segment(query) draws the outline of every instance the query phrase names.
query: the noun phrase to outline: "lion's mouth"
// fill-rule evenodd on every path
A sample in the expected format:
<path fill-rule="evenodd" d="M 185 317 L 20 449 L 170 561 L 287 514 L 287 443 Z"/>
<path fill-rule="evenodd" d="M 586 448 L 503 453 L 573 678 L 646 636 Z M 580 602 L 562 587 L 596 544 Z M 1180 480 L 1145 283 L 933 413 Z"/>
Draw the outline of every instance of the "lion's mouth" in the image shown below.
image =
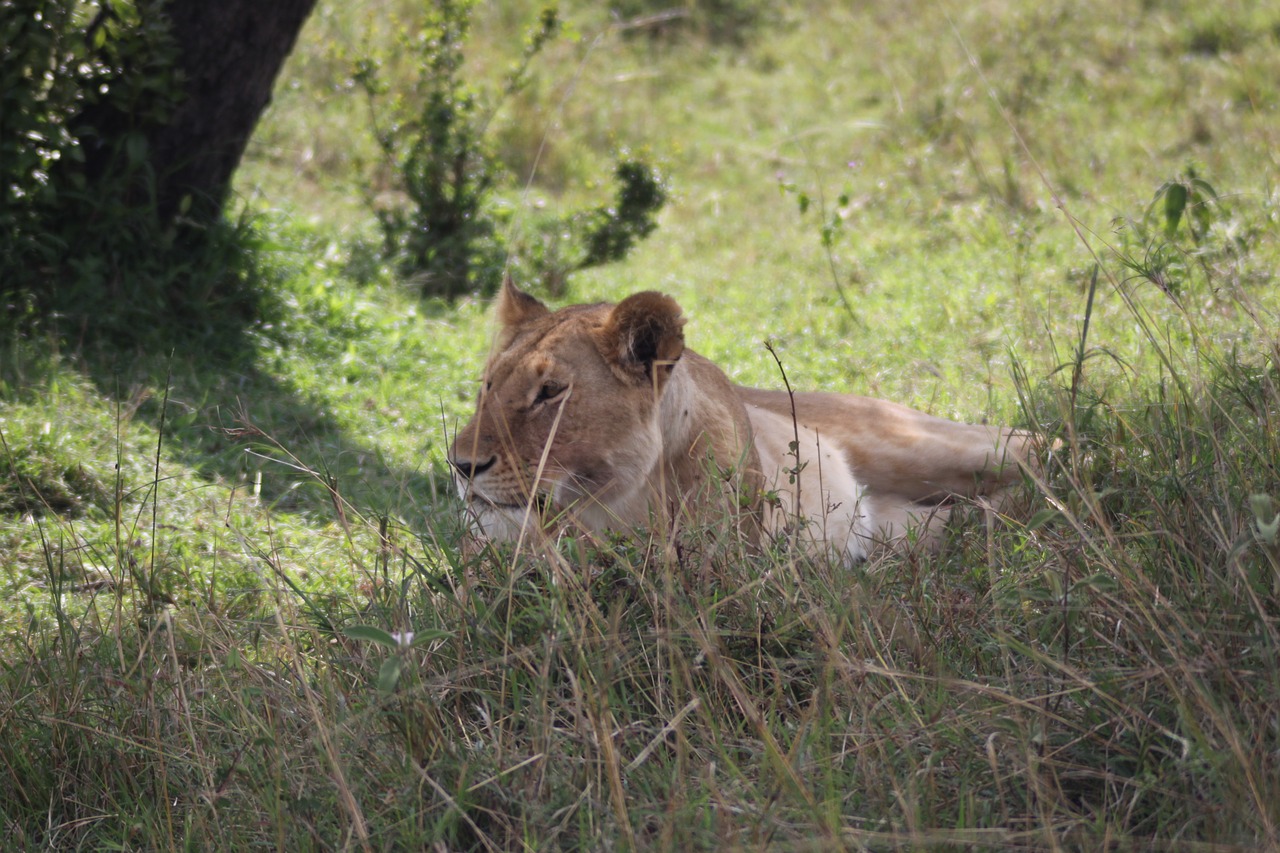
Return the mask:
<path fill-rule="evenodd" d="M 532 500 L 527 499 L 515 501 L 498 500 L 484 495 L 474 493 L 470 496 L 471 502 L 480 503 L 496 509 L 515 512 L 523 512 L 529 509 L 531 503 L 539 514 L 545 513 L 551 506 L 551 495 L 541 494 L 534 495 Z"/>

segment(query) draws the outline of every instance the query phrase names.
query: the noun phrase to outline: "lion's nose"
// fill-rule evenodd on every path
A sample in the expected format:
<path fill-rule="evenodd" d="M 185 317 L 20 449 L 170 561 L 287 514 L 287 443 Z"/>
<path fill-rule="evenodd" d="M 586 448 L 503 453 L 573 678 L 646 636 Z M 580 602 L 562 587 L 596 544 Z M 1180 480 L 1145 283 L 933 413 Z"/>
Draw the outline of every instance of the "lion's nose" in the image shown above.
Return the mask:
<path fill-rule="evenodd" d="M 496 463 L 497 459 L 496 455 L 491 457 L 486 461 L 480 463 L 476 463 L 470 460 L 454 458 L 450 462 L 462 478 L 469 480 L 491 468 Z"/>

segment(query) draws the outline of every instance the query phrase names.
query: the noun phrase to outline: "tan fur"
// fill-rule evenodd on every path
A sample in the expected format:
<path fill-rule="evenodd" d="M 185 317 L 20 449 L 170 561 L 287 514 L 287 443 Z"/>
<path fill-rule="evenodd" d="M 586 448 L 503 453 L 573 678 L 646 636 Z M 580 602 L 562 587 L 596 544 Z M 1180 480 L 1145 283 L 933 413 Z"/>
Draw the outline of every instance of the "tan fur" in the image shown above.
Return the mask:
<path fill-rule="evenodd" d="M 890 402 L 830 393 L 796 393 L 793 400 L 787 393 L 734 386 L 716 365 L 684 347 L 680 307 L 667 295 L 638 293 L 617 304 L 576 305 L 554 312 L 507 281 L 498 299 L 499 329 L 473 419 L 457 433 L 448 455 L 480 536 L 500 540 L 517 540 L 523 531 L 563 522 L 591 533 L 714 522 L 729 516 L 745 535 L 799 533 L 814 549 L 830 549 L 844 560 L 864 559 L 875 542 L 900 539 L 912 528 L 928 537 L 953 497 L 1000 496 L 1019 476 L 1019 464 L 1031 460 L 1030 438 L 1007 429 L 963 424 L 930 416 Z"/>

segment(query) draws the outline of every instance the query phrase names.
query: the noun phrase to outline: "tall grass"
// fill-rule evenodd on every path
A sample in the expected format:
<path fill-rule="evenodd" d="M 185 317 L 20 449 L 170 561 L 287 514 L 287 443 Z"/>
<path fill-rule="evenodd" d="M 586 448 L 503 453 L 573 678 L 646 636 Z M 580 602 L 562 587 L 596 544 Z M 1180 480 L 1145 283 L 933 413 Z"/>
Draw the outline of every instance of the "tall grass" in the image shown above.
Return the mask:
<path fill-rule="evenodd" d="M 323 223 L 270 233 L 278 311 L 243 334 L 238 355 L 60 352 L 53 338 L 5 340 L 0 370 L 0 846 L 17 849 L 915 849 L 1255 849 L 1280 846 L 1280 628 L 1280 356 L 1273 289 L 1275 198 L 1266 176 L 1273 8 L 1097 5 L 1093 23 L 1061 5 L 991 4 L 944 20 L 889 4 L 782 14 L 744 47 L 619 40 L 558 47 L 582 87 L 573 99 L 542 79 L 513 114 L 517 124 L 566 103 L 554 164 L 567 199 L 591 190 L 574 184 L 574 144 L 601 158 L 612 127 L 646 125 L 650 144 L 682 132 L 670 158 L 678 197 L 652 239 L 626 267 L 573 280 L 584 299 L 650 286 L 675 292 L 691 315 L 690 342 L 748 382 L 778 384 L 758 341 L 767 333 L 794 383 L 888 395 L 943 414 L 1001 418 L 1061 439 L 1042 476 L 1027 477 L 1022 512 L 999 518 L 979 505 L 958 513 L 940 551 L 883 555 L 851 571 L 778 548 L 761 557 L 715 526 L 680 541 L 533 541 L 521 552 L 466 549 L 440 454 L 456 419 L 466 416 L 484 350 L 483 307 L 417 302 L 360 253 L 370 220 L 333 190 L 359 174 L 360 136 L 331 98 L 317 102 L 323 133 L 290 133 L 315 118 L 297 99 L 338 60 L 319 49 L 301 56 L 245 174 Z M 1203 236 L 1166 232 L 1154 194 L 1192 155 L 1220 193 Z M 333 6 L 313 22 L 333 30 L 354 11 Z M 499 43 L 503 12 L 476 30 Z M 972 71 L 956 30 L 992 86 Z M 314 142 L 312 160 L 288 146 Z"/>
<path fill-rule="evenodd" d="M 1072 369 L 1026 388 L 1027 416 L 1065 439 L 1042 478 L 1026 485 L 1035 511 L 1022 518 L 989 519 L 978 509 L 956 522 L 941 552 L 883 556 L 853 572 L 786 551 L 759 558 L 714 529 L 670 549 L 661 542 L 535 542 L 524 557 L 491 550 L 464 557 L 447 522 L 417 534 L 349 505 L 330 479 L 314 474 L 343 536 L 346 567 L 361 593 L 344 600 L 317 598 L 294 579 L 299 566 L 266 512 L 253 532 L 229 525 L 219 545 L 253 570 L 257 607 L 237 606 L 235 590 L 191 578 L 181 606 L 153 585 L 164 563 L 153 534 L 167 522 L 162 445 L 139 502 L 114 489 L 115 544 L 93 546 L 56 515 L 32 519 L 42 545 L 47 614 L 8 636 L 1 686 L 6 736 L 0 741 L 5 839 L 28 847 L 309 847 L 482 849 L 964 846 L 1058 848 L 1201 844 L 1219 849 L 1276 845 L 1280 806 L 1277 736 L 1280 570 L 1274 503 L 1280 447 L 1280 351 L 1247 360 L 1206 348 L 1189 374 L 1180 352 L 1161 352 L 1168 372 L 1145 393 L 1116 396 L 1092 384 L 1083 339 Z M 360 638 L 359 624 L 428 638 L 389 647 Z M 102 563 L 98 581 L 83 581 L 84 548 Z"/>

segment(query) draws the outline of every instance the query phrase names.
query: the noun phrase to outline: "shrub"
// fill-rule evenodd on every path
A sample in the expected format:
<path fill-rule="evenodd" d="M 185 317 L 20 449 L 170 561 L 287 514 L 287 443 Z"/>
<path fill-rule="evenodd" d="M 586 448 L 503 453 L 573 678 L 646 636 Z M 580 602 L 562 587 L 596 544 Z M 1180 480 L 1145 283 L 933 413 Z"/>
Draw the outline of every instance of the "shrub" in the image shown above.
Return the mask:
<path fill-rule="evenodd" d="M 406 275 L 420 280 L 425 294 L 453 297 L 477 289 L 488 292 L 496 289 L 504 258 L 493 215 L 485 207 L 502 171 L 491 152 L 485 132 L 502 99 L 520 88 L 527 65 L 556 32 L 560 24 L 554 8 L 545 10 L 524 51 L 523 63 L 510 75 L 499 97 L 486 98 L 463 78 L 464 49 L 470 26 L 471 2 L 448 0 L 430 6 L 416 35 L 401 37 L 401 49 L 418 58 L 422 70 L 411 91 L 388 100 L 389 89 L 379 76 L 380 60 L 366 57 L 358 63 L 354 79 L 368 97 L 375 137 L 411 206 L 377 210 L 387 252 Z"/>
<path fill-rule="evenodd" d="M 661 171 L 642 158 L 623 152 L 619 156 L 615 172 L 617 187 L 614 203 L 536 222 L 529 227 L 525 235 L 517 237 L 511 248 L 512 265 L 523 270 L 522 280 L 538 283 L 542 289 L 553 295 L 563 294 L 568 275 L 573 272 L 622 260 L 634 247 L 657 227 L 656 217 L 667 198 L 666 180 Z"/>
<path fill-rule="evenodd" d="M 162 220 L 155 207 L 156 177 L 148 161 L 147 131 L 167 122 L 183 96 L 175 46 L 158 0 L 89 5 L 69 0 L 0 0 L 0 299 L 11 322 L 25 326 L 42 318 L 53 318 L 64 330 L 132 340 L 170 320 L 207 325 L 213 307 L 241 315 L 250 303 L 234 256 L 242 231 L 235 227 L 198 228 L 181 218 Z M 99 127 L 97 117 L 109 114 L 127 116 L 127 127 Z"/>
<path fill-rule="evenodd" d="M 383 233 L 384 249 L 406 277 L 419 283 L 424 295 L 451 298 L 474 292 L 489 295 L 496 291 L 508 262 L 529 268 L 529 277 L 546 282 L 552 291 L 559 290 L 566 275 L 575 270 L 619 260 L 656 227 L 655 216 L 667 197 L 661 173 L 642 159 L 621 154 L 616 170 L 619 187 L 616 203 L 532 224 L 524 237 L 509 238 L 506 212 L 499 210 L 499 193 L 505 186 L 505 171 L 493 151 L 488 127 L 503 102 L 524 87 L 531 62 L 561 28 L 556 8 L 545 8 L 527 38 L 519 59 L 497 92 L 481 92 L 463 77 L 464 51 L 470 26 L 471 2 L 447 0 L 430 8 L 416 36 L 402 38 L 401 48 L 418 57 L 422 72 L 410 92 L 393 95 L 379 75 L 380 60 L 369 56 L 358 62 L 353 80 L 367 94 L 375 137 L 408 204 L 375 210 Z"/>

